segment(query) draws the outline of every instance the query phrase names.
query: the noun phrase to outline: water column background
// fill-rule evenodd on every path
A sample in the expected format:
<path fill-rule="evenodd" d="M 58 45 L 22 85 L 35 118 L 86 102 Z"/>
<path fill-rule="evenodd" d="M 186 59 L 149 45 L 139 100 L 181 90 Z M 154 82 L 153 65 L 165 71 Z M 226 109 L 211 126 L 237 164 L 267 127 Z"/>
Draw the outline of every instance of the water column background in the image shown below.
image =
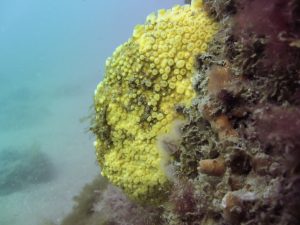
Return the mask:
<path fill-rule="evenodd" d="M 37 149 L 45 154 L 53 166 L 53 177 L 46 182 L 34 184 L 8 194 L 0 194 L 0 225 L 32 225 L 39 224 L 45 219 L 50 219 L 58 223 L 70 210 L 73 203 L 72 199 L 86 183 L 90 181 L 100 172 L 95 159 L 92 134 L 88 133 L 89 121 L 85 118 L 90 115 L 94 90 L 98 82 L 103 78 L 105 59 L 112 54 L 115 48 L 130 37 L 134 26 L 139 23 L 143 23 L 148 14 L 161 8 L 167 8 L 184 1 L 174 0 L 153 0 L 149 1 L 131 0 L 112 0 L 108 1 L 100 0 L 0 0 L 0 152 L 6 150 L 23 152 L 27 153 L 28 149 Z M 42 170 L 41 165 L 34 165 L 36 170 Z"/>

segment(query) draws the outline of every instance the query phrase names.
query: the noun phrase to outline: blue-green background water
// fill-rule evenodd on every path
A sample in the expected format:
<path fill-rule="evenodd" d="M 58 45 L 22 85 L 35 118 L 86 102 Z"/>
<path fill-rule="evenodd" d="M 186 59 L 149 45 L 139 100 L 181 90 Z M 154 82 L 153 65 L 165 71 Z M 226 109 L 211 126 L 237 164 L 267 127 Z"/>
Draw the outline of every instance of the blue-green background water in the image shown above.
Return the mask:
<path fill-rule="evenodd" d="M 50 219 L 59 224 L 64 215 L 69 212 L 73 204 L 72 199 L 79 191 L 85 183 L 89 182 L 99 171 L 94 155 L 92 135 L 86 132 L 89 125 L 88 121 L 79 121 L 90 114 L 94 89 L 103 76 L 105 59 L 112 54 L 113 50 L 129 38 L 135 25 L 143 22 L 148 14 L 161 8 L 168 8 L 184 1 L 176 0 L 153 0 L 149 1 L 131 0 L 31 0 L 0 0 L 0 153 L 5 151 L 24 152 L 28 155 L 33 148 L 44 154 L 53 167 L 53 176 L 45 181 L 41 182 L 34 182 L 16 191 L 0 195 L 0 225 L 33 225 L 40 224 L 43 219 Z M 0 180 L 4 170 L 4 161 L 0 159 Z M 34 170 L 42 172 L 41 164 L 35 164 Z"/>

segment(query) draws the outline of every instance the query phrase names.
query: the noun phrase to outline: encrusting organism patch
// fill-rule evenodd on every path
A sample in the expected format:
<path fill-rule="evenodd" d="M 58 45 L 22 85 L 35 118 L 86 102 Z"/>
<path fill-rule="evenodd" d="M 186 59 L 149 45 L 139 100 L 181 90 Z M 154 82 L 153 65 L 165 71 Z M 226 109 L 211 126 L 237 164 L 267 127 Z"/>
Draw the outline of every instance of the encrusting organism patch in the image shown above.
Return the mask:
<path fill-rule="evenodd" d="M 102 170 L 102 175 L 106 177 L 115 185 L 121 188 L 132 198 L 143 202 L 158 203 L 165 192 L 168 181 L 161 166 L 162 160 L 162 155 L 157 144 L 157 137 L 167 133 L 171 130 L 172 122 L 180 119 L 180 115 L 175 112 L 174 108 L 176 104 L 189 105 L 195 96 L 191 81 L 194 72 L 195 56 L 204 53 L 217 30 L 219 26 L 202 10 L 202 1 L 196 0 L 191 6 L 187 5 L 181 6 L 177 5 L 167 10 L 163 9 L 149 15 L 144 25 L 137 25 L 133 32 L 133 36 L 126 42 L 117 48 L 111 57 L 106 60 L 106 70 L 104 79 L 97 87 L 94 98 L 95 114 L 92 130 L 96 136 L 95 147 L 98 160 Z"/>

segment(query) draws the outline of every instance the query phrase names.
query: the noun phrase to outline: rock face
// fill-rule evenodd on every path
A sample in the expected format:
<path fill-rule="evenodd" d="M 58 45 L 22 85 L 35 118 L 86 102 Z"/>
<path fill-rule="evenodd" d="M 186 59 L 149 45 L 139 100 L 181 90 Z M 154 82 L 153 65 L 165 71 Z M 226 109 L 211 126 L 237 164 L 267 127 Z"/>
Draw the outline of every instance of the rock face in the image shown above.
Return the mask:
<path fill-rule="evenodd" d="M 95 115 L 92 128 L 97 137 L 96 146 L 98 160 L 106 177 L 131 197 L 146 203 L 160 203 L 158 216 L 161 220 L 158 224 L 184 225 L 195 224 L 236 224 L 267 225 L 272 224 L 289 225 L 300 224 L 300 217 L 298 212 L 300 205 L 300 106 L 300 3 L 296 0 L 238 0 L 205 0 L 192 2 L 192 6 L 176 7 L 149 16 L 145 25 L 137 26 L 131 39 L 119 48 L 107 62 L 106 75 L 105 80 L 98 86 L 95 96 Z M 174 120 L 181 120 L 180 126 L 176 128 L 176 136 L 171 125 Z M 164 154 L 168 156 L 168 160 L 164 162 Z M 192 86 L 189 78 L 193 78 Z"/>
<path fill-rule="evenodd" d="M 209 14 L 217 20 L 221 26 L 210 45 L 205 56 L 198 56 L 198 70 L 194 84 L 197 94 L 191 107 L 183 109 L 190 121 L 182 127 L 182 141 L 174 155 L 175 160 L 173 164 L 179 177 L 170 198 L 174 205 L 186 205 L 186 202 L 193 202 L 194 207 L 187 208 L 184 214 L 175 206 L 166 214 L 172 224 L 300 224 L 300 217 L 296 210 L 300 205 L 299 161 L 300 157 L 299 145 L 300 135 L 299 103 L 300 55 L 299 41 L 300 33 L 299 27 L 300 5 L 299 1 L 221 1 L 206 0 L 203 4 Z M 175 187 L 188 182 L 195 190 L 186 197 L 180 188 Z M 221 172 L 216 177 L 218 165 Z M 225 170 L 222 163 L 218 163 L 220 159 L 225 163 Z"/>

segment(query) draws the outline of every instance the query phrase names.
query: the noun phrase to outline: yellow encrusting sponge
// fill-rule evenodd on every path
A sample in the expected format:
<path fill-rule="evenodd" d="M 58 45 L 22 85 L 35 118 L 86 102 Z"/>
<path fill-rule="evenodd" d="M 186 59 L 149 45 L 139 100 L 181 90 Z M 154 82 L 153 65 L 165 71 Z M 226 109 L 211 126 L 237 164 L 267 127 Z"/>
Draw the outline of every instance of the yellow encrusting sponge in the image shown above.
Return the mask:
<path fill-rule="evenodd" d="M 177 104 L 190 104 L 195 94 L 191 84 L 191 80 L 194 70 L 195 56 L 205 52 L 209 43 L 219 27 L 202 9 L 202 1 L 197 0 L 191 5 L 181 6 L 177 5 L 168 10 L 161 10 L 148 16 L 144 25 L 137 25 L 133 32 L 133 36 L 126 42 L 117 48 L 111 57 L 106 60 L 106 67 L 105 78 L 96 88 L 94 101 L 96 114 L 94 120 L 92 129 L 96 136 L 95 146 L 98 160 L 102 170 L 102 174 L 109 179 L 112 183 L 121 188 L 133 199 L 155 203 L 159 201 L 166 189 L 168 181 L 161 166 L 161 157 L 157 141 L 157 136 L 170 132 L 172 121 L 180 118 L 173 108 Z"/>

